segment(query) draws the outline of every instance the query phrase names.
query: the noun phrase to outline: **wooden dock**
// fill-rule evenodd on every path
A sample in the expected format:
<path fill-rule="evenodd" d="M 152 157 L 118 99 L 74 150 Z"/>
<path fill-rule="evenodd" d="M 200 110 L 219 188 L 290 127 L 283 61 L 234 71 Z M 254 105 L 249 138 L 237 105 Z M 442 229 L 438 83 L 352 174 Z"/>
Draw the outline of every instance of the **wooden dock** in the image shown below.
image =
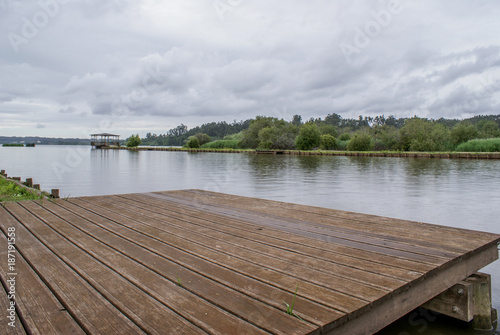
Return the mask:
<path fill-rule="evenodd" d="M 4 291 L 0 295 L 0 334 L 269 334 L 373 334 L 498 258 L 499 235 L 341 211 L 195 190 L 162 192 L 7 203 L 0 207 L 0 273 Z M 7 238 L 15 237 L 15 262 L 7 263 L 9 248 Z M 8 325 L 6 315 L 11 303 L 15 302 L 14 324 Z M 286 314 L 285 302 L 291 305 L 298 284 L 293 315 Z M 10 302 L 7 294 L 13 287 L 16 291 Z"/>

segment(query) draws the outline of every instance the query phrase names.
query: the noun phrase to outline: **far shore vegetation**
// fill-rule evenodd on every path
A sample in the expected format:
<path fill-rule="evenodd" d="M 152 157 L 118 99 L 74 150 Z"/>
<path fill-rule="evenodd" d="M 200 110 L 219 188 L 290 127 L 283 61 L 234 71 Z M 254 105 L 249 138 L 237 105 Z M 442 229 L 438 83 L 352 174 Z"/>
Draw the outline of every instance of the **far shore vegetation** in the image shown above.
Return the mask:
<path fill-rule="evenodd" d="M 292 150 L 326 150 L 351 151 L 428 152 L 500 152 L 500 115 L 483 115 L 463 120 L 441 118 L 437 120 L 417 117 L 407 118 L 397 118 L 390 116 L 365 117 L 361 116 L 357 119 L 346 119 L 335 113 L 322 118 L 312 118 L 304 122 L 299 114 L 288 121 L 273 117 L 259 116 L 255 118 L 230 124 L 226 122 L 213 122 L 190 129 L 182 124 L 160 135 L 149 133 L 141 141 L 143 146 L 183 146 L 187 148 L 219 149 Z"/>
<path fill-rule="evenodd" d="M 12 201 L 29 200 L 34 200 L 43 198 L 44 197 L 33 190 L 22 186 L 11 180 L 7 179 L 3 177 L 0 177 L 0 202 Z"/>

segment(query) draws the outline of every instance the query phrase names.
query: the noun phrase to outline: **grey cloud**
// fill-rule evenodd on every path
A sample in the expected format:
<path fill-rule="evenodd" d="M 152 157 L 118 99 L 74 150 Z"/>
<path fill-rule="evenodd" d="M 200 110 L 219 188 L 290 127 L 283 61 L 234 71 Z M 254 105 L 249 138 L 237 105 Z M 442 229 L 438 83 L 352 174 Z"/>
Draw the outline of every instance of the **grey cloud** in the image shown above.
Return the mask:
<path fill-rule="evenodd" d="M 374 14 L 389 8 L 390 0 L 289 1 L 286 5 L 258 0 L 241 2 L 225 13 L 222 21 L 211 2 L 161 2 L 154 0 L 76 0 L 60 6 L 60 11 L 15 53 L 7 38 L 0 39 L 3 52 L 0 56 L 0 113 L 37 113 L 43 105 L 43 125 L 60 127 L 58 131 L 65 132 L 76 123 L 87 129 L 109 117 L 119 117 L 122 125 L 130 125 L 140 118 L 143 127 L 162 128 L 181 122 L 193 126 L 205 121 L 245 119 L 261 115 L 275 115 L 287 118 L 294 114 L 319 117 L 335 112 L 347 117 L 380 114 L 402 116 L 420 115 L 433 118 L 494 113 L 499 104 L 500 44 L 496 33 L 500 30 L 500 4 L 495 2 L 456 1 L 453 6 L 433 1 L 401 1 L 402 11 L 370 38 L 370 43 L 353 56 L 353 62 L 349 63 L 339 46 L 343 42 L 353 44 L 358 30 L 375 20 Z M 40 4 L 17 1 L 2 1 L 0 34 L 6 37 L 9 32 L 22 33 L 25 16 L 29 21 L 40 8 Z M 460 108 L 473 100 L 470 110 Z M 25 132 L 36 134 L 37 128 L 33 127 Z"/>

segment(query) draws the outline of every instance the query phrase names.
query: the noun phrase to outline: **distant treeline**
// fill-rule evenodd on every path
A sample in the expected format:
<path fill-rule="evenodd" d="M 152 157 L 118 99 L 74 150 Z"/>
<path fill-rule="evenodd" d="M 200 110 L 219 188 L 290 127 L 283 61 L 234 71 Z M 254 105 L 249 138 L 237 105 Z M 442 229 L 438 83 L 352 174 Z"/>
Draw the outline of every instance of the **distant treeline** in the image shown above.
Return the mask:
<path fill-rule="evenodd" d="M 90 145 L 90 139 L 68 138 L 59 138 L 37 137 L 14 137 L 0 136 L 0 144 L 22 144 L 22 143 L 26 144 L 47 145 Z"/>
<path fill-rule="evenodd" d="M 249 119 L 244 121 L 234 121 L 231 125 L 224 121 L 220 122 L 215 122 L 204 124 L 188 130 L 188 127 L 183 124 L 167 131 L 166 134 L 160 134 L 160 135 L 148 133 L 144 139 L 142 139 L 142 145 L 175 146 L 183 146 L 187 141 L 189 137 L 201 133 L 208 134 L 213 140 L 222 139 L 227 136 L 238 133 L 248 128 L 253 119 Z"/>
<path fill-rule="evenodd" d="M 353 150 L 357 151 L 378 150 L 419 151 L 455 151 L 460 144 L 476 139 L 500 138 L 500 115 L 482 115 L 463 120 L 453 119 L 428 119 L 415 116 L 411 118 L 397 118 L 393 116 L 346 118 L 334 113 L 323 118 L 312 118 L 304 122 L 299 114 L 288 121 L 271 117 L 261 116 L 251 119 L 230 124 L 223 122 L 213 122 L 189 129 L 183 124 L 168 131 L 163 136 L 149 133 L 142 141 L 142 145 L 185 146 L 193 147 L 267 149 L 292 149 L 309 150 L 319 148 L 326 150 Z"/>

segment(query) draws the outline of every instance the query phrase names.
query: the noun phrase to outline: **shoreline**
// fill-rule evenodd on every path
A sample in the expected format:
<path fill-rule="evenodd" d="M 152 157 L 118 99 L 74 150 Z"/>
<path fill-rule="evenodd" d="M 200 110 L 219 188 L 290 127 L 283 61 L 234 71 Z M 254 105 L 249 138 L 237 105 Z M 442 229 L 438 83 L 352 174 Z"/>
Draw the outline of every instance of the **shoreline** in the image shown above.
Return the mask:
<path fill-rule="evenodd" d="M 462 159 L 493 160 L 500 159 L 500 152 L 494 153 L 478 153 L 456 152 L 436 152 L 432 153 L 428 152 L 377 152 L 371 151 L 367 152 L 345 151 L 325 151 L 319 150 L 311 151 L 289 150 L 266 150 L 244 149 L 194 149 L 182 148 L 160 147 L 137 147 L 129 148 L 125 147 L 115 148 L 102 148 L 105 149 L 120 150 L 139 151 L 161 151 L 180 152 L 203 153 L 245 153 L 254 154 L 289 155 L 312 156 L 343 156 L 366 157 L 410 158 L 437 159 Z"/>
<path fill-rule="evenodd" d="M 52 189 L 50 193 L 41 189 L 39 184 L 34 184 L 32 178 L 28 178 L 23 182 L 20 177 L 9 177 L 5 172 L 5 170 L 0 170 L 0 178 L 10 183 L 14 184 L 23 189 L 27 190 L 27 192 L 40 198 L 45 198 L 49 199 L 54 198 L 59 198 L 59 189 Z M 22 198 L 17 200 L 0 200 L 0 204 L 7 201 L 13 201 L 30 200 L 32 199 L 26 199 Z M 6 194 L 3 196 L 13 196 L 10 194 Z"/>

